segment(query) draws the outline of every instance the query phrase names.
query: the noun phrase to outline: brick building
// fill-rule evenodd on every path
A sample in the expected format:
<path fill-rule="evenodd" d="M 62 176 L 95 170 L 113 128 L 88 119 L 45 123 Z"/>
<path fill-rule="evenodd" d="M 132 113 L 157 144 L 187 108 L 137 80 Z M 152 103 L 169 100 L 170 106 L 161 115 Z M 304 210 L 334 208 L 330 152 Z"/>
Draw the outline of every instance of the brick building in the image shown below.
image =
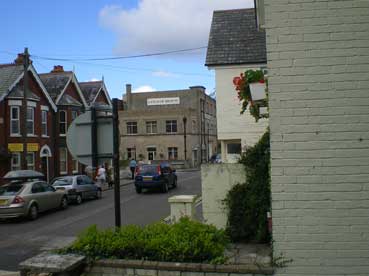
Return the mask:
<path fill-rule="evenodd" d="M 179 165 L 194 166 L 198 166 L 200 163 L 207 162 L 211 155 L 216 152 L 217 143 L 216 134 L 216 101 L 205 94 L 205 88 L 201 86 L 196 86 L 183 90 L 164 91 L 141 93 L 131 93 L 131 85 L 127 85 L 126 94 L 124 98 L 126 104 L 125 110 L 119 111 L 120 133 L 121 137 L 120 144 L 121 157 L 125 159 L 135 158 L 138 160 L 150 161 L 161 160 L 169 160 Z"/>
<path fill-rule="evenodd" d="M 20 55 L 15 62 L 11 64 L 0 64 L 0 145 L 1 151 L 0 156 L 0 176 L 3 176 L 7 171 L 21 169 L 24 159 L 26 159 L 27 169 L 31 169 L 42 171 L 49 180 L 54 176 L 54 161 L 55 157 L 54 146 L 54 133 L 53 129 L 54 113 L 57 109 L 34 68 L 31 63 L 27 69 L 28 83 L 28 92 L 26 96 L 27 103 L 25 107 L 23 99 L 24 94 L 24 76 L 23 59 Z M 26 128 L 26 136 L 23 136 L 23 124 Z M 27 155 L 22 154 L 25 146 L 27 150 Z"/>
<path fill-rule="evenodd" d="M 28 82 L 27 107 L 24 103 L 23 93 L 24 89 L 23 82 L 24 77 L 23 54 L 20 54 L 13 64 L 0 64 L 0 177 L 10 170 L 31 169 L 43 172 L 48 180 L 60 175 L 80 173 L 84 172 L 84 167 L 76 161 L 68 151 L 66 143 L 66 134 L 69 126 L 75 118 L 92 105 L 111 105 L 110 97 L 103 81 L 83 83 L 83 92 L 74 73 L 70 71 L 64 71 L 62 66 L 58 65 L 49 73 L 38 74 L 31 63 L 27 69 Z M 25 138 L 22 134 L 25 127 L 27 133 Z M 26 146 L 27 156 L 23 153 Z M 24 128 L 25 114 L 27 118 Z"/>

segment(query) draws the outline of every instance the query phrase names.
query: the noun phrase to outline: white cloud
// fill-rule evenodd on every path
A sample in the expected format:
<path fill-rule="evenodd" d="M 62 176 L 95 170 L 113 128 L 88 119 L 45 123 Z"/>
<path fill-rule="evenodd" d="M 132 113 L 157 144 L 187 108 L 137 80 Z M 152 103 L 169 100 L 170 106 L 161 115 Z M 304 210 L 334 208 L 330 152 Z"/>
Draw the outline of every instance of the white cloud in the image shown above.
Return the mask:
<path fill-rule="evenodd" d="M 156 71 L 151 74 L 156 77 L 173 78 L 177 78 L 181 75 L 178 74 L 166 71 L 158 70 L 160 71 Z"/>
<path fill-rule="evenodd" d="M 100 24 L 116 33 L 118 42 L 114 50 L 115 54 L 129 54 L 148 53 L 160 51 L 198 47 L 207 45 L 213 10 L 222 10 L 253 7 L 253 0 L 157 0 L 139 0 L 137 8 L 126 10 L 119 6 L 115 5 L 106 6 L 100 11 L 99 16 Z"/>
<path fill-rule="evenodd" d="M 91 79 L 86 81 L 87 82 L 101 81 L 99 80 L 101 79 L 94 78 Z"/>
<path fill-rule="evenodd" d="M 156 91 L 156 89 L 148 85 L 142 85 L 144 86 L 140 86 L 132 90 L 133 93 L 148 92 L 152 92 Z"/>

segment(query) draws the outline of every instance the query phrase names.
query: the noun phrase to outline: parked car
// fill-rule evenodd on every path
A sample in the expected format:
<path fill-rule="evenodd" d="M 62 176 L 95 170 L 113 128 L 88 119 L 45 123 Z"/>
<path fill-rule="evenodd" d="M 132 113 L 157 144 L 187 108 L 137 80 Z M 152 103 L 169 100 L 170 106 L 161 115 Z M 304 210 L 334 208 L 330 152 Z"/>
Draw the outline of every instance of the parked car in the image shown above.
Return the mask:
<path fill-rule="evenodd" d="M 0 218 L 4 218 L 27 217 L 32 220 L 37 219 L 39 213 L 52 209 L 58 208 L 61 209 L 66 209 L 68 205 L 67 195 L 62 191 L 58 191 L 46 182 L 42 180 L 44 177 L 42 173 L 30 170 L 20 170 L 18 171 L 12 171 L 6 174 L 3 178 L 8 183 L 0 187 Z"/>
<path fill-rule="evenodd" d="M 177 185 L 177 179 L 176 170 L 171 168 L 170 163 L 162 163 L 158 165 L 145 164 L 137 166 L 136 168 L 134 184 L 135 184 L 135 188 L 137 193 L 141 193 L 143 189 L 150 189 L 159 188 L 165 193 L 169 191 L 169 187 L 175 188 Z"/>
<path fill-rule="evenodd" d="M 221 154 L 213 154 L 210 159 L 209 162 L 212 163 L 222 163 L 221 156 Z"/>
<path fill-rule="evenodd" d="M 70 202 L 75 202 L 76 204 L 80 204 L 86 199 L 90 198 L 94 198 L 98 199 L 102 197 L 102 189 L 96 185 L 92 179 L 86 175 L 72 175 L 70 176 L 66 176 L 58 177 L 52 180 L 51 184 L 55 189 L 65 191 L 67 195 Z"/>

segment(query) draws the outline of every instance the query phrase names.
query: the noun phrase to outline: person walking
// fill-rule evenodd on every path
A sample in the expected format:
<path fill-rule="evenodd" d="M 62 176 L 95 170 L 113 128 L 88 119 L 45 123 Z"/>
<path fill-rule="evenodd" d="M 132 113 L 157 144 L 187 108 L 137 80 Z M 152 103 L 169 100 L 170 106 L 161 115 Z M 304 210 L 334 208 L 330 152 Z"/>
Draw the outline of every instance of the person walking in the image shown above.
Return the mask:
<path fill-rule="evenodd" d="M 135 159 L 133 158 L 132 158 L 129 164 L 130 169 L 131 173 L 131 178 L 134 179 L 134 174 L 136 169 L 137 163 Z"/>
<path fill-rule="evenodd" d="M 106 171 L 104 167 L 105 166 L 100 165 L 98 168 L 96 179 L 99 187 L 102 189 L 106 181 Z"/>

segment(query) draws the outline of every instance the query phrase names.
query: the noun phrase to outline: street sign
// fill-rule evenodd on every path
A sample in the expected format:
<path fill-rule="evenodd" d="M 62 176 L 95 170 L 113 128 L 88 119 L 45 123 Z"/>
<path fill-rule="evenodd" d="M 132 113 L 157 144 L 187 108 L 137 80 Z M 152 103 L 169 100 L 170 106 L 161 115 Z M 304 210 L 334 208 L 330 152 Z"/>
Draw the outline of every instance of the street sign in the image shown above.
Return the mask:
<path fill-rule="evenodd" d="M 110 161 L 113 157 L 113 121 L 111 115 L 106 115 L 107 111 L 101 111 L 92 109 L 87 111 L 76 118 L 69 127 L 67 133 L 67 146 L 69 151 L 76 160 L 85 165 L 94 167 L 94 157 L 96 158 L 99 165 Z M 95 117 L 96 137 L 94 137 L 94 119 Z M 97 112 L 94 116 L 93 112 Z"/>

